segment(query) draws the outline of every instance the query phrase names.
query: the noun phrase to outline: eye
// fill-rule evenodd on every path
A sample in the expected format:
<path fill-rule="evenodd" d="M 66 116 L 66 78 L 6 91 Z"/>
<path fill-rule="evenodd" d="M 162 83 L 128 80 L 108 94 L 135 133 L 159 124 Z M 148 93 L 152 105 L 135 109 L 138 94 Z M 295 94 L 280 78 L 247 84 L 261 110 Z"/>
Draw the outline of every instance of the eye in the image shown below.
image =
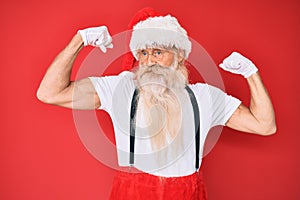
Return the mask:
<path fill-rule="evenodd" d="M 141 54 L 144 56 L 147 56 L 147 52 L 143 50 L 142 52 L 141 50 Z"/>
<path fill-rule="evenodd" d="M 156 50 L 155 49 L 154 54 L 159 56 L 160 55 L 162 54 L 161 50 Z"/>

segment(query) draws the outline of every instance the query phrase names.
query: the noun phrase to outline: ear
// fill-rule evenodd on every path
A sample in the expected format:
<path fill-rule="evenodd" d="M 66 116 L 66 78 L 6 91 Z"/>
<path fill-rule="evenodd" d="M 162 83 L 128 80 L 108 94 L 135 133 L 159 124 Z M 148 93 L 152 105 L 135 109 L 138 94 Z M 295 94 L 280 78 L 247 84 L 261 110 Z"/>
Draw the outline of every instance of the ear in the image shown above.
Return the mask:
<path fill-rule="evenodd" d="M 178 62 L 181 63 L 184 61 L 185 53 L 185 51 L 180 49 L 178 51 Z"/>

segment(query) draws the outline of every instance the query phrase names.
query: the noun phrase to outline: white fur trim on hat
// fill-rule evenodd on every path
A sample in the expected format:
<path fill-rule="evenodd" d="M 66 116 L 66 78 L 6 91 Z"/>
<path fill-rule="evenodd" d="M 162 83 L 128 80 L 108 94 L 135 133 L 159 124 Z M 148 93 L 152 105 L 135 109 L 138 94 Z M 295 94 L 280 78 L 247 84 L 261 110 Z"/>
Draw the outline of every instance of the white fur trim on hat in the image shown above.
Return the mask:
<path fill-rule="evenodd" d="M 136 53 L 137 53 L 137 50 L 155 47 L 175 47 L 185 51 L 185 60 L 191 51 L 191 43 L 188 38 L 186 30 L 181 27 L 176 18 L 169 15 L 166 16 L 152 17 L 138 23 L 134 26 L 129 46 L 131 51 L 136 59 L 138 60 Z"/>

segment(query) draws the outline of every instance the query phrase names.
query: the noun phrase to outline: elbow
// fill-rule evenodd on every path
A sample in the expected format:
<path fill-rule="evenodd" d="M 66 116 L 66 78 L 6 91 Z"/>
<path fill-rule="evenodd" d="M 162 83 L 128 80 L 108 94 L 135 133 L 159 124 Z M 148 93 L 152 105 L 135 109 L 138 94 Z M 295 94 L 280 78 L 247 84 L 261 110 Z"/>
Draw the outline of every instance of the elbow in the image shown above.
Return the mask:
<path fill-rule="evenodd" d="M 50 100 L 52 99 L 48 96 L 50 95 L 48 95 L 44 92 L 39 89 L 36 94 L 37 99 L 40 101 L 44 103 L 50 104 L 54 103 Z"/>
<path fill-rule="evenodd" d="M 45 103 L 47 102 L 47 98 L 46 95 L 45 95 L 41 92 L 38 90 L 36 94 L 37 99 L 42 102 Z"/>
<path fill-rule="evenodd" d="M 277 129 L 275 122 L 274 124 L 267 126 L 263 127 L 259 133 L 259 134 L 263 136 L 267 136 L 274 135 L 276 133 Z"/>

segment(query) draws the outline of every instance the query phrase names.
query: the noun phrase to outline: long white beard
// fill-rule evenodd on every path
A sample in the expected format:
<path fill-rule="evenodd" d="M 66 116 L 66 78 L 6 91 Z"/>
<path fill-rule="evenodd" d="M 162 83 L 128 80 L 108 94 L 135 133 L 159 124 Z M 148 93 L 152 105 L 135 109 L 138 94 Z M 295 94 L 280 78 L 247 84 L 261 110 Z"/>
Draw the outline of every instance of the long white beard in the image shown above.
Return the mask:
<path fill-rule="evenodd" d="M 143 116 L 144 119 L 147 125 L 146 127 L 148 136 L 151 140 L 152 148 L 158 150 L 168 146 L 171 142 L 177 141 L 182 141 L 178 137 L 182 137 L 182 112 L 180 98 L 184 94 L 187 81 L 186 77 L 178 70 L 174 66 L 168 67 L 164 67 L 156 64 L 151 66 L 140 66 L 136 74 L 137 83 L 140 90 L 140 97 L 137 116 Z M 177 150 L 179 150 L 180 143 L 177 146 Z M 139 120 L 139 117 L 136 119 Z"/>

